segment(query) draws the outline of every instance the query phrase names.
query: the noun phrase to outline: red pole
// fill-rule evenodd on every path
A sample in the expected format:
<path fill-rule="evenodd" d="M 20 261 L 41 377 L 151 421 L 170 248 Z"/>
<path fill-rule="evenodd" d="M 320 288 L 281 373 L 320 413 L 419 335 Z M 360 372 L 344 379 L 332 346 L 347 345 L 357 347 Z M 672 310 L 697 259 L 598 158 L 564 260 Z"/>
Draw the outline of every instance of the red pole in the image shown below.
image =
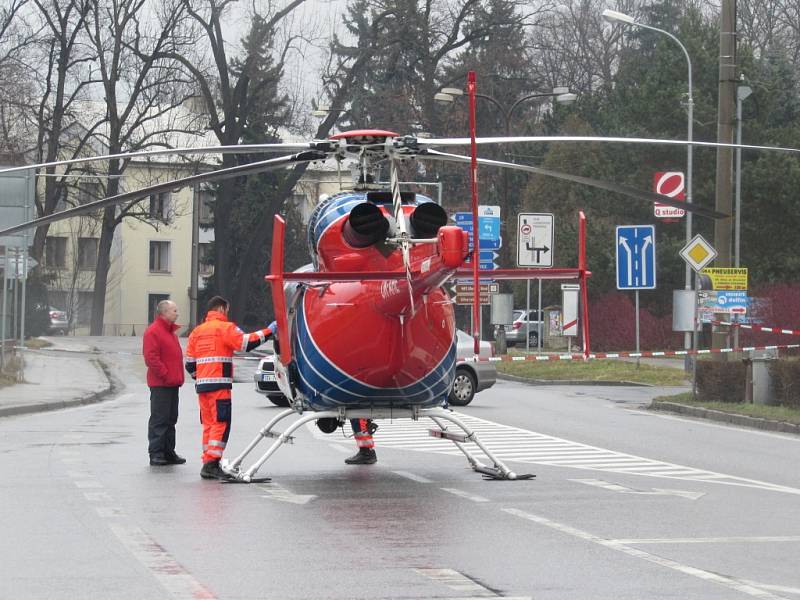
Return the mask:
<path fill-rule="evenodd" d="M 477 357 L 480 352 L 481 312 L 479 270 L 479 239 L 480 233 L 479 228 L 478 205 L 477 174 L 476 114 L 476 75 L 474 71 L 469 71 L 467 81 L 467 90 L 469 102 L 470 133 L 471 143 L 471 202 L 473 233 L 472 268 L 473 276 L 473 326 L 474 352 Z"/>
<path fill-rule="evenodd" d="M 578 264 L 581 294 L 582 320 L 583 355 L 585 360 L 589 358 L 590 350 L 589 314 L 588 307 L 587 273 L 586 252 L 586 218 L 584 212 L 579 210 Z"/>

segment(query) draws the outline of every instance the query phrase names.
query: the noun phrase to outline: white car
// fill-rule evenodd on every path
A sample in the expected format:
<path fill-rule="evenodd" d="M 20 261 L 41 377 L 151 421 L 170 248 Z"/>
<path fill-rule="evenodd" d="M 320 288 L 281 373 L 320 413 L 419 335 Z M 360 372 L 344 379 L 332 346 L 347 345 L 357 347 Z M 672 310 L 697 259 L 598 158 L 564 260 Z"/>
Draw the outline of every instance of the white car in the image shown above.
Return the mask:
<path fill-rule="evenodd" d="M 495 385 L 497 373 L 493 364 L 485 361 L 467 361 L 466 359 L 474 356 L 473 338 L 461 330 L 456 330 L 457 340 L 456 374 L 453 387 L 449 393 L 448 400 L 449 404 L 456 406 L 466 406 L 472 401 L 476 393 Z M 290 406 L 288 400 L 280 390 L 275 376 L 274 355 L 269 354 L 260 359 L 258 367 L 254 374 L 255 391 L 266 395 L 275 406 L 286 407 Z M 488 358 L 492 356 L 491 344 L 486 341 L 480 341 L 480 358 Z"/>

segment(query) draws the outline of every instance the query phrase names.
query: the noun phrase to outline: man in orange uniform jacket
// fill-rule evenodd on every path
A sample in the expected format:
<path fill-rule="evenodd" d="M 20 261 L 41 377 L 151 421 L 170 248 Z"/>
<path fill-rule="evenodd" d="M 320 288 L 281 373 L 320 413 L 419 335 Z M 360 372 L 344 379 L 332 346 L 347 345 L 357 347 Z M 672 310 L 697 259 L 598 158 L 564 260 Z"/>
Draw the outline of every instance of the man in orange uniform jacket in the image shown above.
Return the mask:
<path fill-rule="evenodd" d="M 220 462 L 229 437 L 231 422 L 231 393 L 233 381 L 233 351 L 249 351 L 263 344 L 276 328 L 274 322 L 270 327 L 251 333 L 245 333 L 227 318 L 230 303 L 219 295 L 209 299 L 205 321 L 194 329 L 189 338 L 185 356 L 186 369 L 196 381 L 195 387 L 198 394 L 203 432 L 203 447 L 201 477 L 205 479 L 229 479 L 228 475 L 221 469 Z"/>

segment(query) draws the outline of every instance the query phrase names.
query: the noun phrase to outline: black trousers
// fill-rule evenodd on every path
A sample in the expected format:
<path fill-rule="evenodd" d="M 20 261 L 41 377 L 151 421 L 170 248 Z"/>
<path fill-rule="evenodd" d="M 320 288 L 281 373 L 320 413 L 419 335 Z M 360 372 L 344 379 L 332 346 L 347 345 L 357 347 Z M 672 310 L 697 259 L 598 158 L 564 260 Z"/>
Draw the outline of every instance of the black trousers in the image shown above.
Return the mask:
<path fill-rule="evenodd" d="M 149 455 L 163 455 L 173 453 L 175 449 L 175 428 L 178 418 L 179 387 L 151 387 L 150 406 L 151 410 L 148 425 Z"/>

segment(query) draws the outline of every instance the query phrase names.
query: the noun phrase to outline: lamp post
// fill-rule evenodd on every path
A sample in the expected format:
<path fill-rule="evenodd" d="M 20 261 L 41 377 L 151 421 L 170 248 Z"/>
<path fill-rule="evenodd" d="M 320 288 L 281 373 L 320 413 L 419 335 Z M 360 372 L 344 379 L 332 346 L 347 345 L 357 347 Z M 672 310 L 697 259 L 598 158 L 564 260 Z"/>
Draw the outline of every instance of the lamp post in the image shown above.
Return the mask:
<path fill-rule="evenodd" d="M 740 240 L 741 194 L 741 154 L 742 132 L 742 102 L 752 94 L 752 88 L 745 85 L 741 85 L 737 87 L 737 96 L 736 113 L 737 122 L 736 145 L 737 143 L 736 156 L 735 187 L 735 222 L 734 267 L 740 268 Z M 739 327 L 734 327 L 734 348 L 739 348 Z"/>
<path fill-rule="evenodd" d="M 553 98 L 560 104 L 571 104 L 577 99 L 577 95 L 570 92 L 568 87 L 557 86 L 550 92 L 528 94 L 516 100 L 507 108 L 492 96 L 477 93 L 476 97 L 481 98 L 493 104 L 503 116 L 505 123 L 505 135 L 510 137 L 511 125 L 511 119 L 516 108 L 524 102 L 534 99 Z M 461 96 L 465 93 L 459 88 L 443 88 L 440 92 L 434 95 L 434 101 L 443 105 L 452 104 L 457 96 Z M 506 352 L 504 328 L 500 326 L 496 332 L 497 339 L 498 353 L 502 354 Z M 530 322 L 530 279 L 527 280 L 526 320 Z M 538 326 L 537 337 L 537 346 L 540 350 L 542 342 L 541 319 L 537 317 Z M 503 171 L 503 196 L 506 200 L 508 190 L 507 171 Z M 539 278 L 538 303 L 539 307 L 537 314 L 541 316 L 541 299 L 542 295 L 541 280 Z M 530 351 L 530 332 L 526 330 L 526 351 Z"/>
<path fill-rule="evenodd" d="M 603 11 L 602 15 L 605 20 L 612 23 L 619 23 L 644 28 L 664 34 L 677 43 L 681 49 L 686 59 L 688 68 L 687 72 L 688 78 L 687 113 L 687 139 L 690 143 L 687 148 L 686 200 L 689 205 L 692 201 L 693 148 L 691 143 L 693 139 L 693 105 L 692 66 L 690 57 L 686 49 L 677 37 L 665 30 L 637 22 L 634 18 L 626 14 L 607 9 Z M 690 243 L 692 236 L 692 213 L 687 210 L 686 219 L 686 244 Z M 685 266 L 685 290 L 692 290 L 691 269 L 687 262 Z M 685 332 L 684 341 L 684 348 L 689 349 L 692 345 L 692 333 Z M 687 355 L 687 371 L 689 358 Z"/>

